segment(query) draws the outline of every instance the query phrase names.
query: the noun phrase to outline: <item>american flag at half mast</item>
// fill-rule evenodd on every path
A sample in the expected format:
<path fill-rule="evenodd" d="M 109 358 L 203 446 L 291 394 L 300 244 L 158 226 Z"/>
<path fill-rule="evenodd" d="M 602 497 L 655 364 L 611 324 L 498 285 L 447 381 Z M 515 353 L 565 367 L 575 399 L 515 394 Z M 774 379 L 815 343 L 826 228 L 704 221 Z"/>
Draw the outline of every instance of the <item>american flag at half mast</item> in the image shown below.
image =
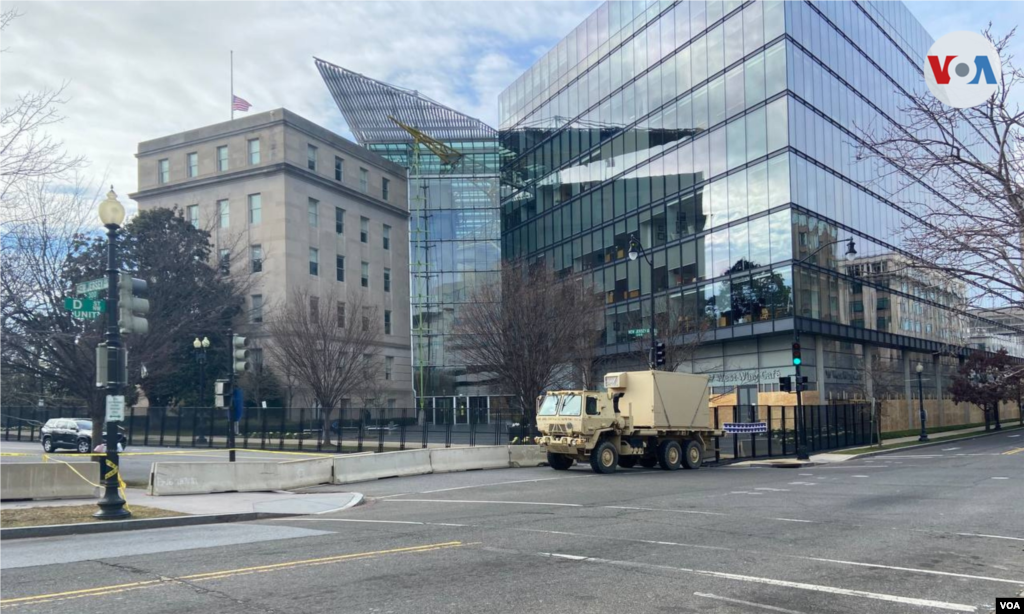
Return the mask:
<path fill-rule="evenodd" d="M 242 111 L 245 112 L 249 110 L 252 105 L 247 101 L 240 97 L 233 95 L 232 98 L 232 110 Z"/>

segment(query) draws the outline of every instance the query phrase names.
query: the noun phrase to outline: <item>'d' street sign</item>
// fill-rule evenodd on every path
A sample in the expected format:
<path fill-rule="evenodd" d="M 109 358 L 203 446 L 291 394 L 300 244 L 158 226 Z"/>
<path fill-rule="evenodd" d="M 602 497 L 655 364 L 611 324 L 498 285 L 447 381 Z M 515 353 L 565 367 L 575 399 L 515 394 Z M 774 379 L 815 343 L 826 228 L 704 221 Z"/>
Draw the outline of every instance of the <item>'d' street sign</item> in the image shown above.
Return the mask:
<path fill-rule="evenodd" d="M 106 301 L 98 299 L 74 298 L 66 297 L 64 300 L 64 306 L 66 310 L 73 311 L 91 311 L 99 313 L 105 312 Z"/>
<path fill-rule="evenodd" d="M 92 280 L 82 283 L 76 284 L 76 293 L 82 295 L 90 294 L 94 295 L 100 291 L 104 291 L 108 289 L 108 282 L 107 278 L 102 278 L 100 279 Z"/>
<path fill-rule="evenodd" d="M 90 299 L 66 297 L 64 300 L 64 306 L 66 310 L 71 311 L 73 317 L 81 319 L 97 319 L 106 309 L 106 301 L 98 299 Z"/>

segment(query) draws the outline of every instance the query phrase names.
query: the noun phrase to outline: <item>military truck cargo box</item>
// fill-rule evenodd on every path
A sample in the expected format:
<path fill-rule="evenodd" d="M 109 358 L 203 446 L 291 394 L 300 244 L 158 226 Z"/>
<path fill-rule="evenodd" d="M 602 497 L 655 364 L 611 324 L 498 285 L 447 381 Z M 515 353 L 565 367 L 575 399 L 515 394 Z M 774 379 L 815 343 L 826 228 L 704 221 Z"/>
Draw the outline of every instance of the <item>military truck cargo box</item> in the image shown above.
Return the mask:
<path fill-rule="evenodd" d="M 622 415 L 632 417 L 633 428 L 663 430 L 686 429 L 708 429 L 712 427 L 709 403 L 708 376 L 659 371 L 610 373 L 606 376 L 605 383 L 609 393 L 622 395 L 618 400 L 618 409 Z"/>

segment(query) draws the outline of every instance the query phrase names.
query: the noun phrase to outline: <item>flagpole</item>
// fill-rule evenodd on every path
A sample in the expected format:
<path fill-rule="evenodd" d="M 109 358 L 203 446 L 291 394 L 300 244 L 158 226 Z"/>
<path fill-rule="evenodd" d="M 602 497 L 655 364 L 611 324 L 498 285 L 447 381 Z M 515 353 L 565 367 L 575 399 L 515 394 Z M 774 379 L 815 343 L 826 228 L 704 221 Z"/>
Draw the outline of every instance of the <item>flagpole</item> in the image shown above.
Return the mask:
<path fill-rule="evenodd" d="M 234 120 L 234 104 L 233 81 L 233 49 L 230 52 L 230 67 L 231 99 L 230 103 L 231 109 L 231 119 Z"/>

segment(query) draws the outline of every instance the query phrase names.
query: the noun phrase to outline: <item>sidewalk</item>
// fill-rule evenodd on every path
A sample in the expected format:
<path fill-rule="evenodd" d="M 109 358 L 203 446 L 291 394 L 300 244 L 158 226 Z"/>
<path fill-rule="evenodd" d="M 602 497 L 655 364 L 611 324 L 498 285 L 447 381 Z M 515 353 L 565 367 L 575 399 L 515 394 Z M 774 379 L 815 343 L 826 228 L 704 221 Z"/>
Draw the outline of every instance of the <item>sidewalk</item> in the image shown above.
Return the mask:
<path fill-rule="evenodd" d="M 941 440 L 950 437 L 974 433 L 985 433 L 985 426 L 979 426 L 965 429 L 946 431 L 928 435 L 929 441 Z M 913 435 L 892 439 L 883 439 L 883 446 L 881 449 L 885 447 L 899 444 L 917 442 L 919 439 L 919 435 Z M 1003 430 L 1013 429 L 1019 427 L 1019 422 L 1015 420 L 1011 422 L 1003 421 Z M 989 430 L 994 433 L 999 431 Z M 868 449 L 880 449 L 870 447 Z"/>
<path fill-rule="evenodd" d="M 128 488 L 125 494 L 129 505 L 137 505 L 194 515 L 245 513 L 259 512 L 266 513 L 312 514 L 341 509 L 359 504 L 363 498 L 361 494 L 352 492 L 334 493 L 299 494 L 285 491 L 205 494 L 201 495 L 149 496 L 144 489 Z M 0 504 L 0 509 L 11 509 L 89 504 L 95 499 L 73 499 L 6 502 Z"/>
<path fill-rule="evenodd" d="M 919 435 L 888 439 L 883 439 L 883 446 L 865 446 L 848 448 L 838 451 L 811 454 L 808 461 L 800 461 L 793 458 L 781 458 L 736 462 L 732 466 L 774 466 L 781 465 L 792 466 L 837 463 L 854 459 L 866 454 L 896 449 L 912 449 L 919 446 L 906 444 L 919 444 Z M 929 434 L 928 442 L 921 442 L 920 445 L 927 445 L 933 443 L 940 443 L 947 440 L 961 438 L 965 436 L 986 434 L 985 427 L 981 426 Z M 1021 428 L 1018 421 L 1004 422 L 1002 431 L 991 430 L 987 432 L 991 434 Z"/>

